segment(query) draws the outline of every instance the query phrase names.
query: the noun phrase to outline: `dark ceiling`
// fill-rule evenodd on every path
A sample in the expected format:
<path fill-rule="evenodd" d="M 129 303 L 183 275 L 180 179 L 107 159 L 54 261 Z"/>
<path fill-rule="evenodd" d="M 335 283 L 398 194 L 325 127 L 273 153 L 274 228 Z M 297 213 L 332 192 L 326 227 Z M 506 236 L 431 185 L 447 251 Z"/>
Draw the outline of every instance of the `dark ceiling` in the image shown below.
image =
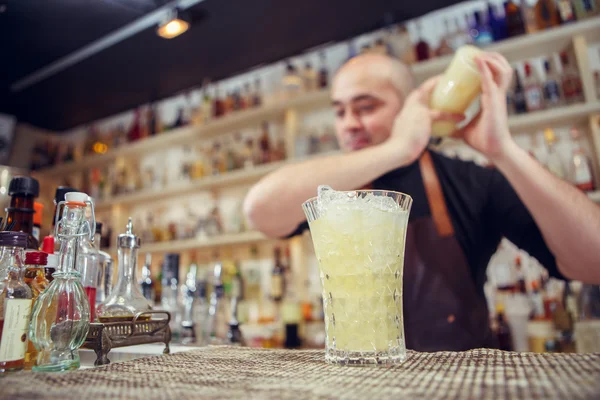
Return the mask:
<path fill-rule="evenodd" d="M 206 76 L 216 80 L 231 76 L 260 64 L 273 62 L 299 53 L 303 50 L 331 41 L 339 41 L 382 26 L 386 12 L 396 21 L 407 20 L 460 1 L 458 0 L 395 1 L 389 0 L 205 0 L 189 10 L 194 23 L 190 31 L 170 41 L 158 37 L 151 27 L 20 92 L 10 92 L 9 85 L 54 61 L 127 24 L 165 4 L 168 0 L 0 0 L 0 41 L 0 112 L 16 115 L 19 121 L 27 122 L 42 128 L 58 131 L 121 112 L 152 100 L 161 99 L 201 83 Z"/>

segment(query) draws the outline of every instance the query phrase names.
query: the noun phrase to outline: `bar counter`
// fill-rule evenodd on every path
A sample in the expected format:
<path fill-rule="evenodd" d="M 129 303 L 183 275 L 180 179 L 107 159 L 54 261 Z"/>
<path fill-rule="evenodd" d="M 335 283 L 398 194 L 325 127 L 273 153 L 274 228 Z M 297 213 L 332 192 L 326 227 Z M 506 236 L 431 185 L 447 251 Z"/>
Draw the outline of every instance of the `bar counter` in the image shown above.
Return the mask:
<path fill-rule="evenodd" d="M 326 364 L 323 350 L 281 350 L 218 346 L 214 346 L 168 355 L 147 357 L 125 362 L 114 363 L 101 367 L 64 373 L 45 373 L 19 372 L 0 379 L 0 399 L 29 399 L 33 398 L 56 399 L 203 399 L 333 399 L 337 398 L 369 400 L 382 399 L 496 399 L 500 398 L 523 399 L 600 399 L 600 353 L 588 354 L 547 354 L 504 352 L 499 350 L 479 349 L 463 352 L 448 352 L 426 353 L 408 351 L 408 358 L 403 364 L 391 367 L 344 367 Z"/>

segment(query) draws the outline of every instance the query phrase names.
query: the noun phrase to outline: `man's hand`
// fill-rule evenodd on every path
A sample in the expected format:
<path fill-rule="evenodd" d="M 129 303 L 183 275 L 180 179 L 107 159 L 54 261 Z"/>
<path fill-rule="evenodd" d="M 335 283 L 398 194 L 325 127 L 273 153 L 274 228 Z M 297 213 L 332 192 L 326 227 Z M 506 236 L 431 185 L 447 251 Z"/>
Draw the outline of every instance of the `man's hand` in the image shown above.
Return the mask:
<path fill-rule="evenodd" d="M 390 137 L 383 145 L 391 147 L 395 153 L 399 153 L 400 166 L 408 165 L 415 161 L 421 154 L 429 142 L 431 131 L 432 123 L 436 121 L 451 121 L 457 123 L 464 119 L 463 114 L 456 114 L 430 109 L 429 104 L 431 95 L 440 77 L 436 76 L 431 78 L 409 94 L 402 109 L 396 118 L 394 124 Z"/>
<path fill-rule="evenodd" d="M 474 59 L 481 74 L 482 92 L 480 101 L 481 111 L 466 127 L 453 135 L 453 137 L 462 137 L 465 142 L 494 162 L 501 158 L 513 140 L 509 132 L 506 105 L 507 91 L 512 81 L 513 70 L 507 60 L 500 53 L 484 53 Z"/>

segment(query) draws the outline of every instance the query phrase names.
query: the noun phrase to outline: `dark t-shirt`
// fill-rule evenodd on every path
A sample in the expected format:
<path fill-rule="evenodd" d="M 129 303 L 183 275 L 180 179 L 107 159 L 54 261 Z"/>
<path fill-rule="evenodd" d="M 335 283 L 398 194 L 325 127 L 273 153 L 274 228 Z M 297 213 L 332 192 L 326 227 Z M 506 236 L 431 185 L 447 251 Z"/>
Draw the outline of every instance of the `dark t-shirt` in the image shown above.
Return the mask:
<path fill-rule="evenodd" d="M 486 269 L 491 257 L 495 252 L 503 236 L 538 260 L 549 272 L 550 276 L 565 279 L 558 270 L 555 259 L 546 244 L 538 227 L 529 212 L 505 177 L 497 169 L 480 167 L 474 163 L 450 158 L 431 151 L 432 160 L 440 182 L 457 238 L 467 258 L 473 279 L 478 289 L 482 291 L 486 276 Z M 372 184 L 375 189 L 398 191 L 409 195 L 414 199 L 410 214 L 410 220 L 431 215 L 419 164 L 415 162 L 409 166 L 394 170 L 382 176 Z M 302 233 L 309 226 L 305 221 L 290 236 Z"/>

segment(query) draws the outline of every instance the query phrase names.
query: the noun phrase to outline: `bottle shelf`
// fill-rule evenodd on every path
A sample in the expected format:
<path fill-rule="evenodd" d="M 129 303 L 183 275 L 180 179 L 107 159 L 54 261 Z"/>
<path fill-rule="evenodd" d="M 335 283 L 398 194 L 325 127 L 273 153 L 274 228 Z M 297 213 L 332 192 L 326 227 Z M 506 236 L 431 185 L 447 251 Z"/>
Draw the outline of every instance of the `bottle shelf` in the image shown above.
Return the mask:
<path fill-rule="evenodd" d="M 319 154 L 308 157 L 269 163 L 250 168 L 231 171 L 220 175 L 203 177 L 192 181 L 186 181 L 170 185 L 163 188 L 142 190 L 137 192 L 119 195 L 105 201 L 98 201 L 95 205 L 95 211 L 100 212 L 105 211 L 116 205 L 122 206 L 137 205 L 144 203 L 196 193 L 207 190 L 213 190 L 248 183 L 253 183 L 268 174 L 286 165 L 311 159 L 339 153 L 336 151 Z"/>
<path fill-rule="evenodd" d="M 600 102 L 590 102 L 588 103 L 580 103 L 533 112 L 525 114 L 515 115 L 511 115 L 508 120 L 510 132 L 515 133 L 564 124 L 577 124 L 583 122 L 587 122 L 589 115 L 595 113 L 600 112 Z"/>
<path fill-rule="evenodd" d="M 329 90 L 321 90 L 316 92 L 303 94 L 285 101 L 274 101 L 258 108 L 239 111 L 200 126 L 188 126 L 167 131 L 152 137 L 118 147 L 103 154 L 84 156 L 82 160 L 61 164 L 51 168 L 35 171 L 35 175 L 41 178 L 50 178 L 78 172 L 90 168 L 106 165 L 120 157 L 125 157 L 129 160 L 138 159 L 148 153 L 162 150 L 169 147 L 186 144 L 199 139 L 211 139 L 223 134 L 230 133 L 236 130 L 258 125 L 263 121 L 282 117 L 284 112 L 289 109 L 295 109 L 303 111 L 325 107 L 329 102 Z"/>
<path fill-rule="evenodd" d="M 486 51 L 498 52 L 502 54 L 507 58 L 509 62 L 524 60 L 536 57 L 549 55 L 556 52 L 561 51 L 571 45 L 573 37 L 579 35 L 583 35 L 588 42 L 600 42 L 600 17 L 593 17 L 585 20 L 538 32 L 504 40 L 486 47 Z M 432 76 L 443 72 L 449 63 L 453 56 L 451 55 L 422 62 L 414 65 L 412 69 L 416 79 L 420 82 Z"/>
<path fill-rule="evenodd" d="M 261 233 L 256 231 L 247 231 L 247 232 L 228 234 L 224 234 L 204 239 L 199 239 L 195 238 L 182 240 L 177 240 L 144 244 L 142 242 L 141 253 L 162 253 L 171 252 L 175 253 L 184 251 L 240 245 L 244 245 L 271 240 Z M 116 254 L 116 248 L 110 248 L 109 253 Z"/>

